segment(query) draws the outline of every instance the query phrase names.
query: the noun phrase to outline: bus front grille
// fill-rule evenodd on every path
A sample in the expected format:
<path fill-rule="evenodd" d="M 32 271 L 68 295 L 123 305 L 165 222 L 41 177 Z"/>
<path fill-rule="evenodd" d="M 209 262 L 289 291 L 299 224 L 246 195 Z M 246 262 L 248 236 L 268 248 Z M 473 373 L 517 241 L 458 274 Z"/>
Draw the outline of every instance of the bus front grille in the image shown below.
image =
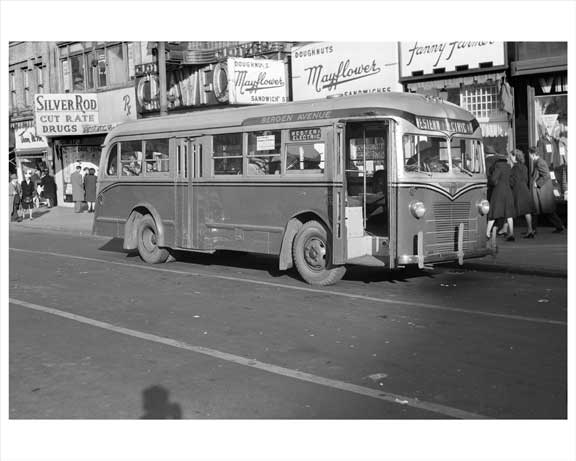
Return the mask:
<path fill-rule="evenodd" d="M 463 247 L 465 251 L 473 248 L 477 238 L 478 228 L 478 217 L 470 218 L 470 202 L 460 202 L 458 203 L 434 203 L 432 209 L 432 218 L 427 220 L 427 230 L 424 241 L 426 254 L 430 255 L 457 251 L 458 239 L 458 229 L 460 224 L 464 224 Z"/>

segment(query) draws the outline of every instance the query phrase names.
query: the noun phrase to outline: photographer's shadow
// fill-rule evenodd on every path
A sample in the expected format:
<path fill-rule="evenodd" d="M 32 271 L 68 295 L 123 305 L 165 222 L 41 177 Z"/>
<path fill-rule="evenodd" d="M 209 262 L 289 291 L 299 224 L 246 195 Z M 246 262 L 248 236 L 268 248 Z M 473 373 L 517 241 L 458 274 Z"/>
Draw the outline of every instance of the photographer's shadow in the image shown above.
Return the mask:
<path fill-rule="evenodd" d="M 156 385 L 144 389 L 142 393 L 144 413 L 140 419 L 182 419 L 182 413 L 181 406 L 177 403 L 169 401 L 169 391 L 163 387 Z"/>

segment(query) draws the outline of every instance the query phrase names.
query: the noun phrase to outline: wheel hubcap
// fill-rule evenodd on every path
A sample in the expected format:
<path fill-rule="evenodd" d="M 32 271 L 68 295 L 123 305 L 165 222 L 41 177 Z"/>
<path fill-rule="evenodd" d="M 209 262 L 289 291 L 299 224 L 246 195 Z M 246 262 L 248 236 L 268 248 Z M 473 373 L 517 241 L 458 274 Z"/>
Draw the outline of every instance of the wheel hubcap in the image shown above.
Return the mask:
<path fill-rule="evenodd" d="M 306 262 L 311 269 L 319 271 L 324 269 L 326 266 L 326 243 L 322 240 L 318 238 L 310 238 L 306 243 L 304 247 L 304 258 Z"/>
<path fill-rule="evenodd" d="M 152 229 L 148 228 L 143 231 L 142 239 L 145 247 L 147 251 L 151 252 L 155 250 L 157 245 L 157 240 L 155 232 L 154 233 Z"/>

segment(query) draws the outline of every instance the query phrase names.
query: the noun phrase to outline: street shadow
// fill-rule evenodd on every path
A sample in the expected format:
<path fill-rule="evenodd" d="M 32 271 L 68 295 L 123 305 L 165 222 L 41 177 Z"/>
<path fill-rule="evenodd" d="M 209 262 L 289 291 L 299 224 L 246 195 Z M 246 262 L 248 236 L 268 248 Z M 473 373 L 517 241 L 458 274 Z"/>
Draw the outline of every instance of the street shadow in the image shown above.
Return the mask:
<path fill-rule="evenodd" d="M 46 214 L 50 213 L 51 210 L 49 209 L 42 209 L 44 210 L 38 209 L 34 209 L 33 212 L 33 216 L 35 219 L 40 217 Z"/>
<path fill-rule="evenodd" d="M 178 403 L 170 402 L 169 395 L 169 391 L 162 386 L 155 385 L 142 390 L 142 398 L 144 414 L 139 419 L 182 419 L 182 412 L 181 407 Z"/>
<path fill-rule="evenodd" d="M 358 281 L 368 284 L 369 283 L 407 283 L 409 280 L 419 278 L 434 278 L 434 274 L 428 271 L 418 269 L 417 267 L 410 267 L 402 269 L 391 270 L 384 268 L 376 267 L 354 266 L 349 266 L 343 280 Z"/>
<path fill-rule="evenodd" d="M 125 250 L 123 247 L 123 238 L 113 238 L 97 249 L 103 251 L 126 254 L 126 257 L 132 258 L 138 255 L 137 251 L 133 250 Z"/>

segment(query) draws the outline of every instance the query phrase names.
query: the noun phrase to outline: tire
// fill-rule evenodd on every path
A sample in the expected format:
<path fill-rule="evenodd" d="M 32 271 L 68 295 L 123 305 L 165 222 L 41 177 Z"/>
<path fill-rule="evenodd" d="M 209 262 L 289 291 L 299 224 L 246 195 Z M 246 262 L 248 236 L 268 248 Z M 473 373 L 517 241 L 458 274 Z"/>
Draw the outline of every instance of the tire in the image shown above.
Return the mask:
<path fill-rule="evenodd" d="M 329 262 L 331 259 L 331 247 L 325 227 L 316 221 L 309 221 L 303 225 L 294 239 L 293 250 L 293 255 L 294 263 L 298 272 L 303 279 L 310 284 L 324 286 L 334 284 L 342 278 L 346 271 L 346 266 L 331 266 Z"/>
<path fill-rule="evenodd" d="M 157 264 L 166 262 L 170 255 L 168 249 L 157 247 L 157 241 L 158 231 L 154 219 L 149 215 L 144 215 L 140 220 L 138 224 L 138 237 L 137 244 L 139 254 L 142 260 L 150 264 Z"/>

